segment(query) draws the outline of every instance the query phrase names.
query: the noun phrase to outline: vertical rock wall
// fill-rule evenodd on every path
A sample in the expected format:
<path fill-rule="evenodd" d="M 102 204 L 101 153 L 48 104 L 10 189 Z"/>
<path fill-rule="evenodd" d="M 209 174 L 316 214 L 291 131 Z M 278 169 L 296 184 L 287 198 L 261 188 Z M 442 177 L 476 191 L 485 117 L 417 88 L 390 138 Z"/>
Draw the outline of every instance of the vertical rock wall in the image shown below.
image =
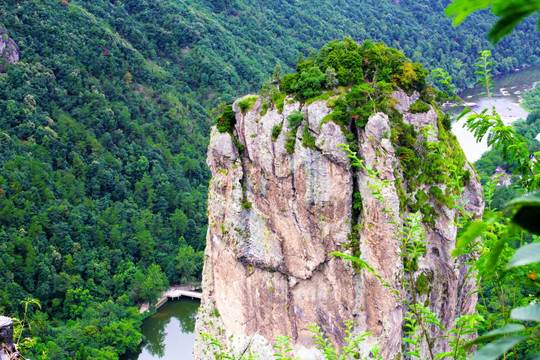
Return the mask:
<path fill-rule="evenodd" d="M 261 101 L 257 100 L 251 110 L 242 115 L 235 102 L 236 122 L 234 136 L 246 148 L 240 154 L 230 134 L 212 131 L 207 161 L 213 175 L 208 196 L 209 225 L 203 283 L 203 298 L 195 332 L 212 334 L 233 354 L 257 353 L 261 359 L 271 359 L 273 340 L 278 335 L 290 336 L 296 355 L 303 359 L 320 359 L 307 326 L 316 322 L 333 343 L 343 345 L 347 320 L 356 320 L 355 332 L 370 331 L 374 333 L 365 344 L 366 355 L 370 346 L 378 342 L 384 359 L 398 358 L 402 350 L 401 343 L 404 311 L 403 304 L 369 273 L 355 271 L 351 263 L 329 255 L 333 251 L 351 251 L 353 237 L 358 237 L 361 258 L 396 289 L 402 292 L 401 280 L 403 267 L 395 225 L 384 211 L 385 205 L 374 197 L 367 174 L 351 166 L 345 152 L 337 149 L 338 144 L 348 142 L 339 126 L 323 119 L 333 111 L 321 100 L 305 106 L 297 102 L 286 102 L 281 114 L 274 107 L 261 117 Z M 430 299 L 431 309 L 440 316 L 445 324 L 451 324 L 458 315 L 473 311 L 476 301 L 472 294 L 473 284 L 464 278 L 466 269 L 450 256 L 457 230 L 452 224 L 457 210 L 433 203 L 439 214 L 434 226 L 426 226 L 428 243 L 426 256 L 420 260 L 417 275 L 423 274 L 432 280 L 423 300 Z M 366 165 L 377 170 L 379 179 L 389 181 L 382 194 L 399 224 L 406 215 L 395 181 L 401 174 L 395 150 L 390 139 L 391 125 L 387 115 L 379 113 L 371 117 L 364 129 L 357 130 L 360 154 Z M 406 111 L 417 96 L 410 97 L 400 91 L 393 94 L 405 121 L 419 129 L 431 126 L 431 138 L 436 139 L 438 131 L 438 117 L 434 109 L 422 114 L 411 114 Z M 289 154 L 285 148 L 286 134 L 290 132 L 287 116 L 297 109 L 307 116 L 298 130 L 294 152 Z M 482 212 L 481 187 L 473 174 L 465 192 L 468 210 L 478 213 Z M 214 359 L 214 350 L 206 340 L 198 339 L 194 351 L 196 359 Z M 301 145 L 305 125 L 315 140 L 315 149 Z M 353 212 L 353 194 L 360 192 L 363 206 L 359 216 Z M 270 137 L 275 125 L 283 127 L 275 142 Z M 355 223 L 361 229 L 353 234 Z"/>

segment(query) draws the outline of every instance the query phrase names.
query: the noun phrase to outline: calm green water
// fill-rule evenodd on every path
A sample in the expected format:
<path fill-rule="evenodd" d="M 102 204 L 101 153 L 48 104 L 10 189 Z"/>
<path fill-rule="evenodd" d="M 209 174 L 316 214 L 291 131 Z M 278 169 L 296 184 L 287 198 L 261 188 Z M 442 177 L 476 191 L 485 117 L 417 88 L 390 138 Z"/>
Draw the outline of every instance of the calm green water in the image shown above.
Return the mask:
<path fill-rule="evenodd" d="M 144 321 L 142 327 L 142 332 L 146 339 L 139 348 L 138 353 L 132 354 L 124 359 L 126 360 L 153 360 L 157 359 L 168 360 L 193 360 L 192 349 L 195 338 L 194 331 L 196 316 L 200 303 L 199 301 L 183 299 L 168 302 L 162 307 L 155 314 Z"/>

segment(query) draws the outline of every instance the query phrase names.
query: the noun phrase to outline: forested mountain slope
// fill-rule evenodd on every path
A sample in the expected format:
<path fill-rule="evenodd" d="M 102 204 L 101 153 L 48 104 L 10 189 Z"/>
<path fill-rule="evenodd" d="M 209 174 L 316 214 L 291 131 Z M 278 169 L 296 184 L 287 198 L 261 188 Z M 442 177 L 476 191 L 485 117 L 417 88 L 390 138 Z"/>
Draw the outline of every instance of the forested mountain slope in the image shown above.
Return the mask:
<path fill-rule="evenodd" d="M 197 273 L 200 260 L 194 251 L 203 250 L 206 231 L 206 203 L 209 175 L 205 162 L 211 118 L 210 108 L 260 87 L 278 62 L 286 72 L 293 70 L 299 54 L 318 49 L 329 40 L 347 35 L 358 41 L 367 38 L 388 43 L 428 67 L 441 66 L 452 70 L 461 86 L 467 83 L 477 51 L 490 46 L 483 37 L 494 20 L 488 15 L 476 15 L 456 30 L 442 14 L 447 1 L 400 1 L 350 0 L 294 1 L 260 0 L 249 1 L 111 0 L 62 1 L 58 0 L 0 0 L 0 25 L 20 48 L 20 62 L 4 65 L 0 80 L 0 273 L 0 312 L 22 316 L 20 301 L 28 296 L 41 300 L 42 310 L 31 314 L 45 325 L 34 334 L 40 338 L 34 352 L 46 351 L 52 360 L 74 356 L 83 342 L 93 358 L 113 358 L 137 345 L 139 320 L 130 307 L 137 298 L 150 299 L 167 281 L 176 282 Z M 502 42 L 494 53 L 499 72 L 539 61 L 539 37 L 525 35 L 535 26 L 531 20 Z"/>
<path fill-rule="evenodd" d="M 53 2 L 27 1 L 1 1 L 0 18 L 10 37 L 19 45 L 21 62 L 4 65 L 5 73 L 0 75 L 0 278 L 0 313 L 22 317 L 20 301 L 28 296 L 41 300 L 42 310 L 31 317 L 44 323 L 43 331 L 33 328 L 37 337 L 36 353 L 46 351 L 51 359 L 65 359 L 79 349 L 80 342 L 86 345 L 92 358 L 110 358 L 136 347 L 140 338 L 138 314 L 128 309 L 136 298 L 151 299 L 166 283 L 165 273 L 170 281 L 177 282 L 185 273 L 177 271 L 175 258 L 184 244 L 199 250 L 203 249 L 206 224 L 206 194 L 209 177 L 204 164 L 209 124 L 205 110 L 175 86 L 174 75 L 152 62 L 95 16 L 80 7 Z"/>
<path fill-rule="evenodd" d="M 458 28 L 452 27 L 451 20 L 442 15 L 450 0 L 347 0 L 295 1 L 273 0 L 198 0 L 150 1 L 128 0 L 112 2 L 101 0 L 91 1 L 76 2 L 107 23 L 113 31 L 117 31 L 147 58 L 158 62 L 173 73 L 184 91 L 194 90 L 202 102 L 215 104 L 218 99 L 231 103 L 234 97 L 230 94 L 242 94 L 257 88 L 269 75 L 275 64 L 280 63 L 288 72 L 294 68 L 298 54 L 318 50 L 328 41 L 349 36 L 358 41 L 364 40 L 383 41 L 388 45 L 403 51 L 405 55 L 429 68 L 444 67 L 455 77 L 458 86 L 470 84 L 469 74 L 474 72 L 474 62 L 479 50 L 493 48 L 484 37 L 495 19 L 488 13 L 474 15 Z M 538 63 L 540 59 L 540 38 L 533 36 L 536 23 L 531 19 L 510 36 L 504 39 L 494 52 L 495 72 L 508 71 L 520 65 Z"/>

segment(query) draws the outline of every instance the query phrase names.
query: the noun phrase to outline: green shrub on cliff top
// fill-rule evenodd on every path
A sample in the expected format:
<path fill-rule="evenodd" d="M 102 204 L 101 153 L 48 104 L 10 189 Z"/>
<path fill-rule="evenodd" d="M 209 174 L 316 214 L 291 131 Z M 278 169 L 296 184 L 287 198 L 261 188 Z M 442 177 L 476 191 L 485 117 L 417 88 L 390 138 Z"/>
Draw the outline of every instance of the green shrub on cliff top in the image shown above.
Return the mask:
<path fill-rule="evenodd" d="M 253 108 L 253 106 L 257 99 L 257 96 L 250 96 L 243 99 L 238 102 L 238 105 L 243 115 L 244 114 L 245 115 L 247 111 L 248 111 Z"/>
<path fill-rule="evenodd" d="M 301 123 L 306 116 L 307 115 L 298 111 L 293 111 L 287 118 L 289 121 L 289 127 L 292 128 L 297 128 Z"/>
<path fill-rule="evenodd" d="M 302 72 L 296 82 L 292 85 L 291 89 L 296 92 L 298 97 L 303 100 L 308 99 L 312 97 L 320 95 L 322 91 L 323 85 L 326 75 L 322 73 L 319 67 L 313 65 L 312 67 Z"/>
<path fill-rule="evenodd" d="M 233 129 L 236 122 L 235 113 L 233 109 L 232 110 L 232 105 L 227 105 L 224 109 L 222 114 L 217 120 L 217 129 L 221 132 L 232 132 L 232 128 Z"/>
<path fill-rule="evenodd" d="M 374 43 L 368 40 L 361 45 L 346 37 L 343 41 L 333 41 L 324 46 L 317 54 L 313 54 L 306 60 L 300 57 L 294 74 L 284 74 L 279 87 L 281 92 L 295 95 L 298 99 L 303 101 L 321 94 L 323 90 L 332 90 L 336 85 L 347 87 L 367 83 L 371 84 L 372 88 L 376 88 L 375 84 L 380 82 L 391 85 L 392 90 L 400 87 L 409 92 L 415 90 L 421 93 L 427 89 L 426 80 L 427 72 L 419 63 L 412 63 L 399 51 L 388 47 L 383 43 Z"/>

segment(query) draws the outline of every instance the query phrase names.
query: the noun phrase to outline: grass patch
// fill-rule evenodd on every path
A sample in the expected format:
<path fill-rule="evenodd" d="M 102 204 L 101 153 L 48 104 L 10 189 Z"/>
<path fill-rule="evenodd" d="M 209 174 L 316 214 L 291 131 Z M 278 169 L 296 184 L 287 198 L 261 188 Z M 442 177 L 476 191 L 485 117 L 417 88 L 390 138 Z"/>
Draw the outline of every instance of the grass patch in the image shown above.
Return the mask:
<path fill-rule="evenodd" d="M 429 111 L 431 107 L 430 106 L 419 99 L 411 105 L 408 110 L 409 112 L 414 114 L 419 113 L 425 113 Z"/>
<path fill-rule="evenodd" d="M 281 133 L 282 129 L 282 124 L 278 125 L 274 125 L 272 129 L 271 140 L 271 141 L 275 142 Z"/>
<path fill-rule="evenodd" d="M 300 112 L 301 111 L 293 111 L 287 118 L 289 121 L 289 127 L 292 128 L 298 127 L 305 118 L 306 116 L 305 114 Z"/>
<path fill-rule="evenodd" d="M 259 113 L 260 116 L 262 116 L 266 115 L 267 112 L 270 107 L 270 103 L 266 102 L 265 101 L 262 105 L 262 108 L 260 112 Z"/>
<path fill-rule="evenodd" d="M 279 114 L 281 114 L 283 110 L 284 105 L 284 101 L 287 95 L 286 94 L 276 93 L 276 94 L 272 96 L 272 101 L 276 107 L 278 111 Z"/>
<path fill-rule="evenodd" d="M 334 96 L 333 92 L 331 91 L 327 91 L 315 97 L 308 99 L 305 101 L 305 105 L 309 105 L 316 101 L 328 100 L 330 97 Z"/>
<path fill-rule="evenodd" d="M 417 284 L 417 290 L 420 295 L 427 294 L 429 294 L 430 290 L 429 282 L 428 278 L 423 271 L 417 279 L 416 286 Z"/>
<path fill-rule="evenodd" d="M 293 128 L 287 135 L 286 140 L 285 147 L 289 154 L 290 153 L 294 153 L 295 146 L 296 142 L 296 135 L 298 128 Z"/>
<path fill-rule="evenodd" d="M 522 102 L 521 104 L 520 102 L 520 106 L 526 111 L 530 113 L 531 112 L 533 111 L 525 105 L 526 104 Z"/>
<path fill-rule="evenodd" d="M 247 112 L 248 111 L 252 109 L 257 99 L 257 96 L 250 96 L 243 99 L 238 102 L 238 105 L 243 115 L 245 115 Z"/>
<path fill-rule="evenodd" d="M 250 210 L 252 207 L 252 203 L 247 201 L 247 200 L 245 197 L 242 202 L 242 208 L 248 210 Z"/>
<path fill-rule="evenodd" d="M 316 138 L 310 133 L 309 126 L 306 124 L 303 129 L 302 138 L 302 143 L 305 147 L 309 147 L 313 150 L 317 150 L 317 148 L 315 144 Z"/>

